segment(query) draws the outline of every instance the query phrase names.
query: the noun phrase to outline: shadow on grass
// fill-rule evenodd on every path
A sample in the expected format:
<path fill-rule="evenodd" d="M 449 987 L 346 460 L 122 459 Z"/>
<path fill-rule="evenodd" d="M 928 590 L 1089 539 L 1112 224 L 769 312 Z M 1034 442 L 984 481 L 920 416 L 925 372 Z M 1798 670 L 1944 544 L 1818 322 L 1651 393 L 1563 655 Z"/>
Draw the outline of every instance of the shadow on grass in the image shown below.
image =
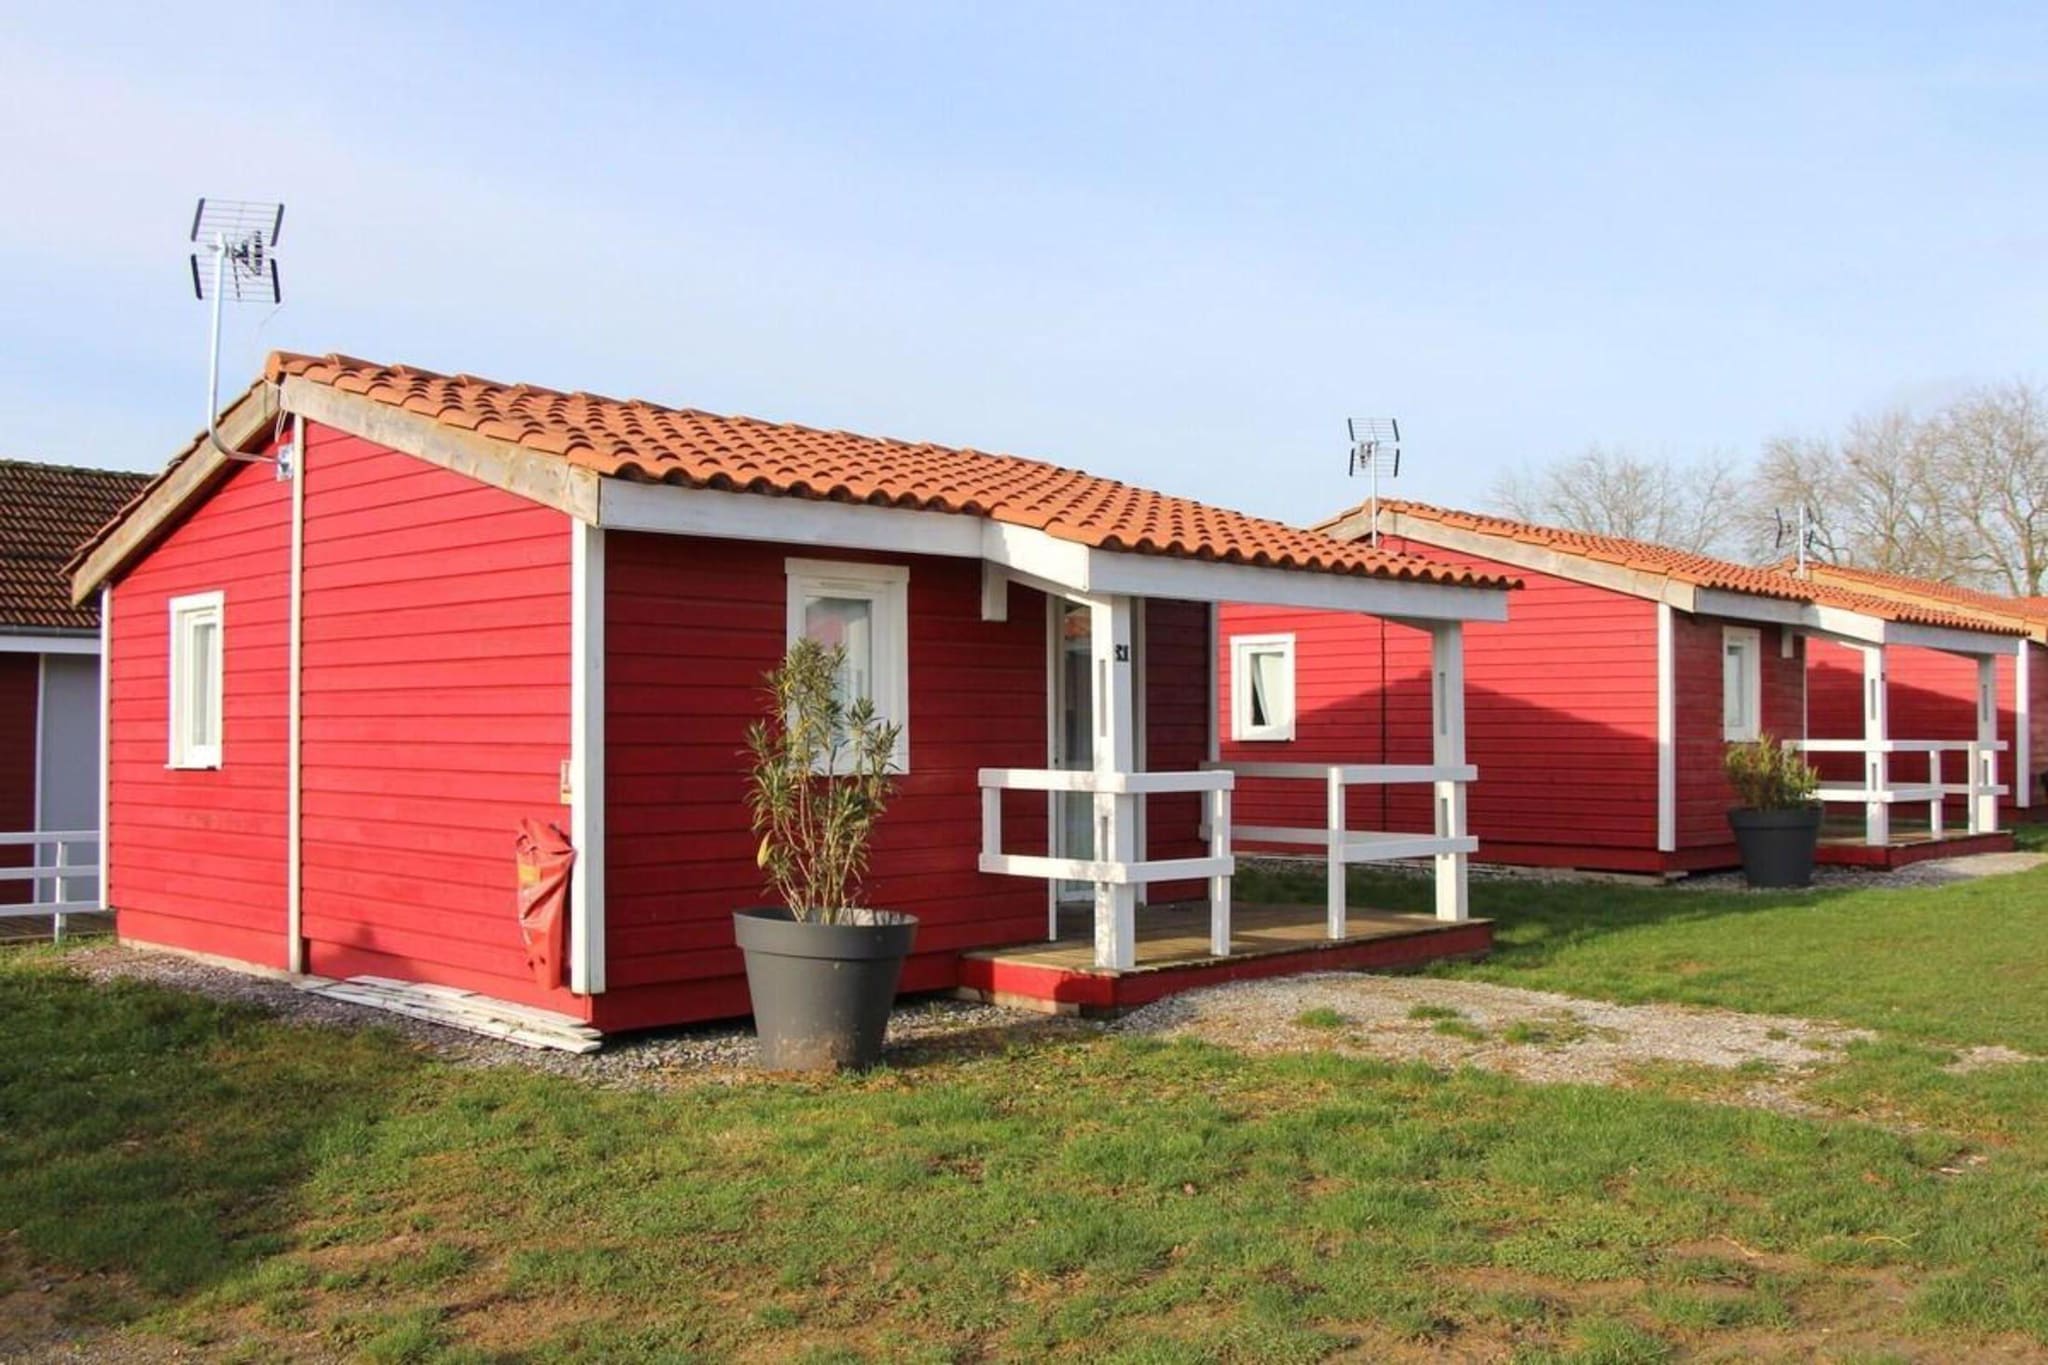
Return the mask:
<path fill-rule="evenodd" d="M 294 1216 L 297 1187 L 334 1144 L 352 1142 L 402 1100 L 415 1067 L 381 1035 L 264 1028 L 265 1014 L 127 980 L 98 984 L 48 968 L 47 953 L 0 954 L 0 1017 L 7 1021 L 8 1046 L 0 1052 L 0 1223 L 29 1257 L 85 1270 L 128 1273 L 148 1291 L 176 1295 L 213 1285 L 274 1252 Z"/>

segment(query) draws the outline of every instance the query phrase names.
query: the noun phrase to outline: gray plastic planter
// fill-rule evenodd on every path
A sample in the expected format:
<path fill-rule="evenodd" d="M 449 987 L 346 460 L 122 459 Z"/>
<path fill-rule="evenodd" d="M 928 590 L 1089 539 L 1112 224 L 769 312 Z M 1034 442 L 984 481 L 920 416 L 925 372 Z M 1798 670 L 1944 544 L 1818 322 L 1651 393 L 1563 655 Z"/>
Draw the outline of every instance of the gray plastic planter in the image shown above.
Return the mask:
<path fill-rule="evenodd" d="M 799 921 L 785 908 L 750 908 L 734 912 L 735 934 L 743 953 L 758 1040 L 760 1066 L 771 1071 L 808 1071 L 870 1068 L 880 1060 L 887 1024 L 903 963 L 914 941 L 918 921 L 912 916 L 883 911 L 857 911 L 858 922 L 823 924 Z"/>
<path fill-rule="evenodd" d="M 1739 849 L 1743 873 L 1750 885 L 1757 887 L 1802 887 L 1810 885 L 1822 815 L 1821 809 L 1817 806 L 1791 809 L 1732 809 L 1727 814 Z"/>

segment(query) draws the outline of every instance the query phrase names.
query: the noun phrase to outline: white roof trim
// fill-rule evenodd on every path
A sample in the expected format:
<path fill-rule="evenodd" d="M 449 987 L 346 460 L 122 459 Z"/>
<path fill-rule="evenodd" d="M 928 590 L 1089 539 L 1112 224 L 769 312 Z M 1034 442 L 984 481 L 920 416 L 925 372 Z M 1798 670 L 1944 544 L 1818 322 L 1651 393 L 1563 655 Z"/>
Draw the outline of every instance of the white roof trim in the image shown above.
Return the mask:
<path fill-rule="evenodd" d="M 17 653 L 95 655 L 100 652 L 100 639 L 97 631 L 87 634 L 56 633 L 48 634 L 8 632 L 0 629 L 0 653 Z"/>
<path fill-rule="evenodd" d="M 1297 569 L 1270 568 L 1101 549 L 1054 537 L 1041 530 L 968 515 L 604 479 L 599 487 L 598 524 L 615 529 L 979 559 L 1010 571 L 1021 581 L 1073 594 L 1150 596 L 1336 609 L 1420 620 L 1506 620 L 1507 591 Z"/>

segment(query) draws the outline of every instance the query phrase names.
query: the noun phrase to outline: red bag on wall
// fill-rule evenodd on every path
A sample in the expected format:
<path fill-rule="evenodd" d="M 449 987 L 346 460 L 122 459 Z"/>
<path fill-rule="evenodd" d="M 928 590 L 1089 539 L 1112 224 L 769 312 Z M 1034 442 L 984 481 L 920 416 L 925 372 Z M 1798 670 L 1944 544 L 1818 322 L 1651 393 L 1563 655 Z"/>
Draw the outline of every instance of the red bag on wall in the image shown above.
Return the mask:
<path fill-rule="evenodd" d="M 551 988 L 562 984 L 569 915 L 569 885 L 576 852 L 559 825 L 524 818 L 517 834 L 517 913 L 529 967 L 538 985 Z"/>

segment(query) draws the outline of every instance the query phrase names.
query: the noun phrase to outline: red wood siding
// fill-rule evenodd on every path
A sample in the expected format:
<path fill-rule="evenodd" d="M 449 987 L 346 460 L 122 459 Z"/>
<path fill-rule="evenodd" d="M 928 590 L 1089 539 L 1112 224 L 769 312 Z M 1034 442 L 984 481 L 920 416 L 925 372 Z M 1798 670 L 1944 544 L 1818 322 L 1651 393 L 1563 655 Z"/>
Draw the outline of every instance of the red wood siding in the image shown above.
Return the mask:
<path fill-rule="evenodd" d="M 309 426 L 306 472 L 302 703 L 303 924 L 310 972 L 336 976 L 371 974 L 451 984 L 588 1017 L 586 999 L 533 983 L 516 921 L 515 832 L 523 816 L 568 824 L 560 793 L 560 766 L 570 753 L 571 523 L 565 515 L 339 431 Z"/>
<path fill-rule="evenodd" d="M 289 557 L 289 484 L 278 482 L 267 463 L 241 466 L 115 585 L 110 660 L 111 865 L 108 890 L 123 938 L 173 946 L 279 968 L 285 966 L 286 772 Z M 168 600 L 214 589 L 224 593 L 222 763 L 217 771 L 168 770 Z"/>
<path fill-rule="evenodd" d="M 1403 547 L 1440 561 L 1514 574 L 1528 585 L 1510 597 L 1510 621 L 1466 625 L 1467 754 L 1480 773 L 1469 797 L 1469 820 L 1486 859 L 1599 867 L 1656 864 L 1656 611 L 1647 601 L 1418 544 Z M 1432 759 L 1428 633 L 1364 615 L 1230 605 L 1223 609 L 1217 665 L 1224 755 L 1238 761 L 1427 763 Z M 1229 740 L 1229 639 L 1236 634 L 1292 633 L 1296 636 L 1297 732 L 1292 743 L 1236 743 Z M 1321 826 L 1324 798 L 1316 784 L 1246 782 L 1238 796 L 1241 823 Z M 1355 789 L 1347 812 L 1352 828 L 1423 829 L 1429 817 L 1426 788 Z"/>
<path fill-rule="evenodd" d="M 910 768 L 878 830 L 866 897 L 872 904 L 916 914 L 922 922 L 904 990 L 955 986 L 960 950 L 1032 939 L 1044 933 L 1046 890 L 1041 881 L 979 874 L 980 803 L 975 771 L 984 766 L 1044 767 L 1046 758 L 1047 614 L 1041 595 L 1012 586 L 1007 622 L 981 620 L 979 562 L 616 532 L 607 535 L 607 992 L 596 1000 L 597 1022 L 612 1029 L 736 1015 L 748 1008 L 742 964 L 733 942 L 731 912 L 766 900 L 745 807 L 744 732 L 760 711 L 760 678 L 783 654 L 786 626 L 786 557 L 862 559 L 909 566 Z M 1037 853 L 1046 847 L 1044 798 L 1018 792 L 1006 799 L 1005 848 Z"/>
<path fill-rule="evenodd" d="M 1155 599 L 1144 602 L 1144 669 L 1145 748 L 1141 764 L 1149 772 L 1188 772 L 1198 770 L 1208 755 L 1209 605 L 1201 602 Z M 1173 794 L 1147 797 L 1145 856 L 1153 860 L 1205 856 L 1209 847 L 1200 834 L 1203 795 Z M 1205 882 L 1161 882 L 1148 887 L 1147 900 L 1158 903 L 1206 897 Z"/>
<path fill-rule="evenodd" d="M 1725 774 L 1725 738 L 1723 680 L 1724 628 L 1751 624 L 1673 612 L 1677 846 L 1683 866 L 1733 865 L 1737 855 L 1725 813 L 1736 803 Z M 1777 739 L 1800 737 L 1804 731 L 1804 662 L 1802 642 L 1795 636 L 1793 657 L 1784 657 L 1782 633 L 1777 626 L 1759 625 L 1758 631 L 1762 729 Z"/>
<path fill-rule="evenodd" d="M 1976 734 L 1976 662 L 1972 659 L 1926 648 L 1894 646 L 1885 651 L 1890 737 L 1901 740 L 1973 740 Z M 1863 732 L 1861 654 L 1834 642 L 1816 641 L 1811 647 L 1808 671 L 1808 721 L 1814 738 L 1860 738 Z M 2003 656 L 1997 661 L 1998 737 L 2009 746 L 2000 757 L 2001 780 L 2009 785 L 2016 758 L 2015 662 Z M 1893 781 L 1919 782 L 1926 776 L 1925 758 L 1916 754 L 1892 757 Z M 1836 780 L 1852 781 L 1858 778 L 1858 762 L 1853 756 L 1816 759 L 1823 773 Z M 1944 755 L 1945 775 L 1948 781 L 1963 781 L 1963 757 Z M 2048 661 L 2048 652 L 2030 644 L 2036 666 Z M 1901 812 L 1906 818 L 1919 818 L 1924 809 L 1908 805 Z M 2040 697 L 2048 680 L 2037 676 L 2031 689 Z M 2041 772 L 2042 755 L 2037 740 L 2032 763 Z M 1948 805 L 1960 812 L 1965 799 L 1952 796 Z M 2037 734 L 2042 723 L 2037 701 L 2033 719 Z M 2016 803 L 2016 791 L 2003 799 L 2008 808 Z"/>
<path fill-rule="evenodd" d="M 0 833 L 31 832 L 35 827 L 39 654 L 0 652 Z M 0 881 L 0 905 L 28 903 L 33 887 L 28 881 Z M 33 849 L 0 846 L 0 867 L 30 867 Z"/>

